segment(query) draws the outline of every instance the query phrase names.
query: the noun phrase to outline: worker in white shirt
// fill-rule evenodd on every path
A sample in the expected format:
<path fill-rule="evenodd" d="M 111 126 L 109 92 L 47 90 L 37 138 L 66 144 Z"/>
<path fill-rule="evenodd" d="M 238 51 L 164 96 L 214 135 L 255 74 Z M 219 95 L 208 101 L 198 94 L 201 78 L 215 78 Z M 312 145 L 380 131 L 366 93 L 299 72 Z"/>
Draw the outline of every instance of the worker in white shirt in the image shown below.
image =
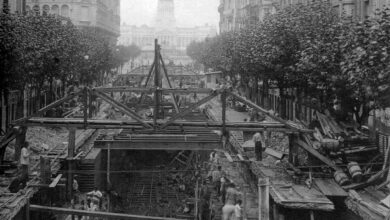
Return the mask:
<path fill-rule="evenodd" d="M 234 219 L 239 220 L 243 220 L 242 205 L 242 200 L 239 199 L 236 203 L 235 208 L 235 216 L 236 218 Z"/>
<path fill-rule="evenodd" d="M 98 187 L 94 187 L 94 190 L 88 193 L 87 192 L 87 196 L 91 197 L 91 198 L 93 202 L 93 203 L 101 205 L 101 199 L 103 195 L 102 194 L 97 188 Z"/>
<path fill-rule="evenodd" d="M 22 174 L 21 175 L 21 182 L 23 186 L 23 188 L 26 187 L 27 182 L 29 177 L 28 168 L 29 170 L 29 158 L 30 154 L 29 147 L 29 143 L 27 142 L 25 142 L 22 147 L 21 152 L 20 158 L 21 170 Z"/>

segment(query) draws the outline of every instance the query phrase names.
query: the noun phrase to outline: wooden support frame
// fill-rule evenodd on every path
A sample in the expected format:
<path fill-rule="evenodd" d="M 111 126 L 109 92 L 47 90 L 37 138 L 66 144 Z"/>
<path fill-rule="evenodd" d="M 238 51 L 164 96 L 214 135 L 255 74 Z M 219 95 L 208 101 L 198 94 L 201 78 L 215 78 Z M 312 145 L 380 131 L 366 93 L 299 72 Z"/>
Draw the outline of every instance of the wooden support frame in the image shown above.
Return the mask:
<path fill-rule="evenodd" d="M 160 88 L 162 88 L 162 82 L 160 79 L 160 61 L 159 63 L 160 46 L 158 45 L 158 41 L 159 40 L 155 39 L 155 55 L 154 78 L 154 86 L 156 89 L 155 93 L 154 94 L 154 100 L 155 104 L 153 118 L 154 119 L 153 122 L 154 127 L 156 130 L 157 123 L 158 117 L 159 119 L 160 109 L 160 103 L 162 100 L 162 95 L 160 91 L 157 90 Z"/>
<path fill-rule="evenodd" d="M 303 140 L 296 139 L 295 142 L 297 145 L 301 147 L 315 157 L 330 167 L 336 171 L 340 169 L 330 160 L 326 157 L 321 154 L 311 146 L 307 143 L 302 141 Z"/>
<path fill-rule="evenodd" d="M 251 123 L 245 122 L 226 122 L 226 130 L 233 131 L 233 130 L 242 131 L 262 131 L 289 132 L 290 130 L 283 125 L 279 123 L 267 122 Z M 53 118 L 34 118 L 27 120 L 24 124 L 25 126 L 46 127 L 73 127 L 81 129 L 85 128 L 84 127 L 84 123 L 82 119 L 75 119 Z M 145 129 L 139 122 L 133 121 L 100 120 L 90 119 L 89 118 L 87 128 L 92 129 Z M 169 128 L 182 130 L 189 129 L 214 130 L 220 130 L 223 125 L 219 122 L 214 122 L 208 121 L 204 122 L 196 121 L 174 121 L 168 126 Z M 156 123 L 161 126 L 166 123 L 164 120 L 160 120 Z M 142 121 L 150 125 L 153 121 Z"/>
<path fill-rule="evenodd" d="M 148 85 L 152 74 L 155 70 L 155 61 L 153 61 L 152 65 L 149 71 L 145 84 L 143 87 L 145 90 L 147 86 Z M 138 102 L 140 105 L 142 101 L 145 94 L 143 93 L 145 92 L 142 92 Z"/>
<path fill-rule="evenodd" d="M 103 93 L 98 91 L 94 91 L 95 94 L 102 99 L 110 104 L 114 107 L 118 109 L 122 112 L 128 115 L 138 122 L 142 124 L 145 128 L 152 129 L 152 126 L 147 123 L 145 123 L 142 119 L 137 113 L 130 109 L 126 106 L 121 103 L 120 103 Z"/>
<path fill-rule="evenodd" d="M 30 117 L 41 115 L 47 111 L 58 106 L 67 101 L 72 99 L 77 96 L 83 94 L 84 91 L 79 92 L 73 93 L 72 93 L 63 98 L 60 99 L 52 103 L 47 106 L 44 107 L 39 110 L 32 116 Z"/>
<path fill-rule="evenodd" d="M 302 129 L 296 128 L 292 126 L 284 120 L 280 118 L 269 113 L 270 112 L 266 110 L 257 105 L 251 101 L 236 94 L 232 92 L 229 92 L 229 94 L 239 101 L 244 103 L 248 105 L 256 110 L 261 112 L 265 114 L 274 120 L 279 122 L 283 124 L 289 128 L 294 131 L 303 131 Z"/>
<path fill-rule="evenodd" d="M 189 114 L 191 112 L 196 108 L 208 102 L 217 96 L 218 94 L 217 92 L 213 92 L 213 93 L 199 101 L 199 102 L 193 104 L 184 110 L 182 111 L 178 114 L 168 120 L 165 124 L 160 127 L 160 129 L 164 129 L 165 128 L 169 125 L 171 124 L 178 119 Z"/>
<path fill-rule="evenodd" d="M 167 80 L 168 84 L 170 88 L 173 88 L 169 78 L 168 75 L 166 67 L 162 57 L 160 53 L 159 55 L 159 59 L 160 58 L 163 69 L 164 74 Z M 174 93 L 171 93 L 171 98 L 172 96 L 174 106 L 177 113 L 180 113 L 179 107 L 175 96 L 174 97 Z"/>
<path fill-rule="evenodd" d="M 102 218 L 115 219 L 120 219 L 129 220 L 140 219 L 161 220 L 179 220 L 179 219 L 160 217 L 146 216 L 138 215 L 126 214 L 114 213 L 106 212 L 92 211 L 88 211 L 72 209 L 54 207 L 50 207 L 37 205 L 30 205 L 29 208 L 30 211 L 49 212 L 51 212 L 57 214 L 77 215 L 82 216 L 98 217 Z"/>

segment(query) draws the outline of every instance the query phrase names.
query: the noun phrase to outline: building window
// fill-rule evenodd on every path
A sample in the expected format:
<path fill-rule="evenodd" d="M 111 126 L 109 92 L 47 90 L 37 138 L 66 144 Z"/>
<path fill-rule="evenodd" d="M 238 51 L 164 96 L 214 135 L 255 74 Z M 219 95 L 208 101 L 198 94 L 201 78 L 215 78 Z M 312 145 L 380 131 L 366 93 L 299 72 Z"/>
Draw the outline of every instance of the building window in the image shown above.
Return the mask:
<path fill-rule="evenodd" d="M 48 5 L 44 5 L 42 8 L 42 14 L 44 15 L 48 15 L 50 12 L 50 7 Z"/>
<path fill-rule="evenodd" d="M 82 6 L 81 11 L 81 21 L 89 21 L 89 7 L 87 6 Z"/>
<path fill-rule="evenodd" d="M 59 6 L 57 5 L 53 5 L 51 9 L 52 14 L 57 15 L 59 15 Z"/>
<path fill-rule="evenodd" d="M 35 15 L 39 15 L 40 13 L 40 7 L 38 5 L 34 5 L 33 8 L 33 12 Z"/>
<path fill-rule="evenodd" d="M 211 75 L 207 75 L 207 83 L 211 83 Z"/>
<path fill-rule="evenodd" d="M 69 17 L 69 6 L 67 5 L 63 5 L 61 8 L 61 16 L 68 17 Z"/>

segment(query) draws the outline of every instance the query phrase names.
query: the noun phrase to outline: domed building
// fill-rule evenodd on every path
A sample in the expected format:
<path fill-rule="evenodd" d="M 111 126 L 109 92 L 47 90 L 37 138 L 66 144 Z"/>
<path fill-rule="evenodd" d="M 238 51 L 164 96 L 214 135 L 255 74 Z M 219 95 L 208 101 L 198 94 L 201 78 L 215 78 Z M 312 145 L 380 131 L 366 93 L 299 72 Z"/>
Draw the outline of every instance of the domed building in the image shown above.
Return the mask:
<path fill-rule="evenodd" d="M 162 52 L 163 56 L 167 61 L 165 62 L 173 62 L 176 64 L 187 64 L 191 62 L 191 60 L 186 54 L 186 49 L 189 44 L 194 41 L 201 41 L 207 37 L 211 37 L 217 35 L 217 30 L 215 26 L 207 25 L 188 28 L 181 28 L 176 25 L 174 2 L 173 0 L 159 0 L 158 3 L 156 15 L 153 27 L 145 25 L 139 26 L 129 25 L 123 24 L 121 27 L 121 35 L 119 39 L 119 44 L 124 45 L 129 45 L 134 44 L 138 46 L 142 49 L 142 53 L 137 62 L 141 65 L 152 64 L 154 57 L 154 39 L 158 39 L 159 43 L 162 47 Z"/>

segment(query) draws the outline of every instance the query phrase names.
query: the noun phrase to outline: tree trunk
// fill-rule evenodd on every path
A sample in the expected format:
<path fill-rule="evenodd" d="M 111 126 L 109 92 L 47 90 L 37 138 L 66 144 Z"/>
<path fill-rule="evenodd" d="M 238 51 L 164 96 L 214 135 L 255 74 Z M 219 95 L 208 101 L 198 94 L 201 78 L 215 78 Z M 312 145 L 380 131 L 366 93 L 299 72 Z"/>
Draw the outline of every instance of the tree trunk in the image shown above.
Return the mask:
<path fill-rule="evenodd" d="M 53 101 L 53 93 L 54 95 L 53 86 L 53 77 L 51 77 L 49 83 L 49 91 L 48 95 L 49 93 L 47 100 L 48 100 L 47 103 L 44 104 L 47 104 L 52 103 Z"/>
<path fill-rule="evenodd" d="M 258 95 L 259 90 L 258 88 L 258 84 L 259 78 L 257 75 L 255 78 L 254 86 L 254 90 L 252 96 L 254 96 L 255 102 L 257 104 L 259 104 Z"/>
<path fill-rule="evenodd" d="M 262 94 L 261 101 L 262 107 L 268 109 L 270 108 L 269 103 L 268 97 L 269 91 L 269 83 L 267 78 L 266 77 L 263 81 Z"/>
<path fill-rule="evenodd" d="M 279 113 L 280 111 L 280 117 L 284 119 L 286 118 L 286 98 L 285 89 L 283 87 L 279 87 L 280 93 L 280 102 L 279 106 L 280 108 Z"/>

